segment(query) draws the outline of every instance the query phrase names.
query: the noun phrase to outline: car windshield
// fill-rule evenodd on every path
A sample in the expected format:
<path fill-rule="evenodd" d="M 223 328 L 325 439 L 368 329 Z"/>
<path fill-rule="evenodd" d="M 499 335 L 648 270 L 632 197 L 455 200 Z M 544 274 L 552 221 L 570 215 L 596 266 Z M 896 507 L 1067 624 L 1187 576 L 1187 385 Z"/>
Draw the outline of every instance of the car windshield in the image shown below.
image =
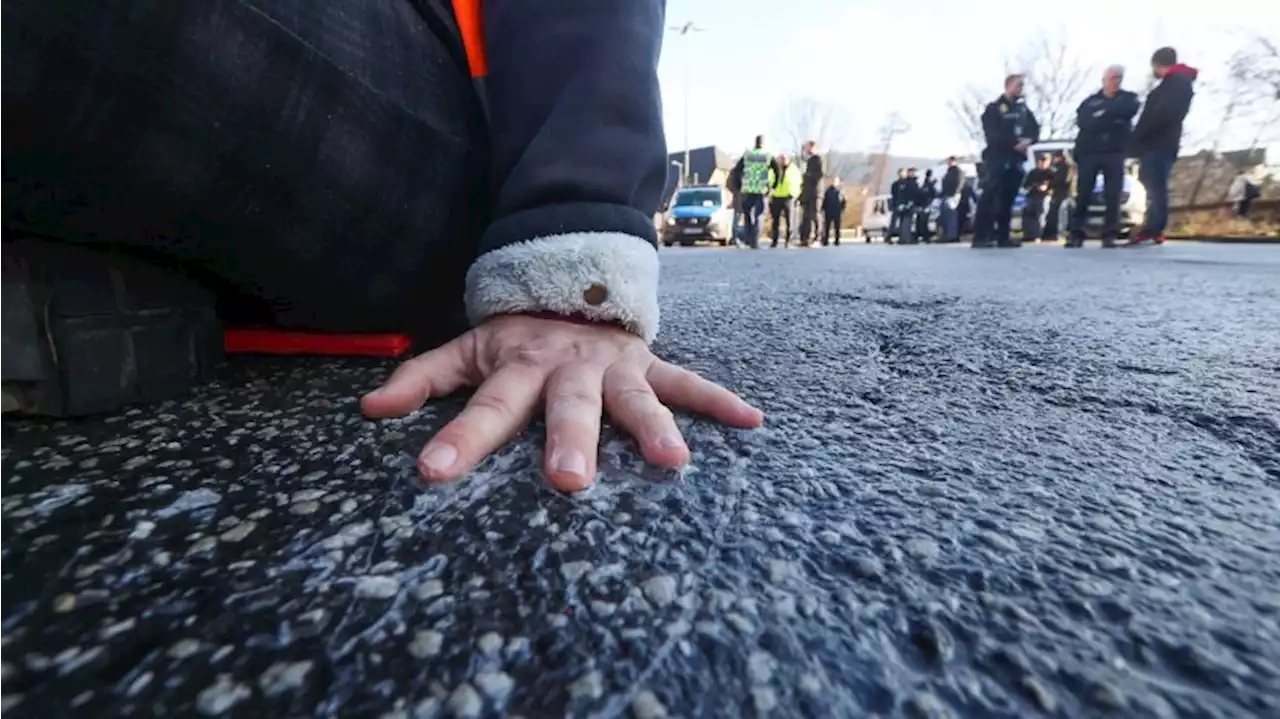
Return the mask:
<path fill-rule="evenodd" d="M 675 198 L 674 205 L 678 207 L 701 206 L 718 206 L 721 202 L 721 191 L 713 189 L 700 189 L 698 190 L 688 190 L 680 191 Z"/>

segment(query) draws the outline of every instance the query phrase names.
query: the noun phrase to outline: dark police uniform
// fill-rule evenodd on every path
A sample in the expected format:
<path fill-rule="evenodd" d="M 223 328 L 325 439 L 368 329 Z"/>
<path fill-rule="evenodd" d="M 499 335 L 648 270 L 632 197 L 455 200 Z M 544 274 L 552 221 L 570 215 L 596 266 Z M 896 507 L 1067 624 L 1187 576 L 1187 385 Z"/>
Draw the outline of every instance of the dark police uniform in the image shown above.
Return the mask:
<path fill-rule="evenodd" d="M 1010 226 L 1013 204 L 1022 182 L 1025 153 L 1014 148 L 1021 137 L 1038 142 L 1040 128 L 1037 120 L 1021 98 L 1013 99 L 1002 94 L 998 99 L 987 105 L 981 118 L 987 146 L 982 153 L 983 163 L 981 190 L 975 215 L 973 247 L 1003 246 L 1015 247 L 1021 244 L 1010 237 Z"/>
<path fill-rule="evenodd" d="M 1131 135 L 1131 124 L 1141 105 L 1136 93 L 1121 90 L 1111 97 L 1099 92 L 1085 99 L 1077 109 L 1077 124 L 1079 128 L 1074 153 L 1078 168 L 1077 181 L 1077 195 L 1068 247 L 1081 247 L 1084 243 L 1090 206 L 1093 202 L 1096 179 L 1100 173 L 1103 178 L 1103 199 L 1105 210 L 1102 232 L 1103 246 L 1112 246 L 1118 235 L 1124 177 L 1125 152 Z"/>

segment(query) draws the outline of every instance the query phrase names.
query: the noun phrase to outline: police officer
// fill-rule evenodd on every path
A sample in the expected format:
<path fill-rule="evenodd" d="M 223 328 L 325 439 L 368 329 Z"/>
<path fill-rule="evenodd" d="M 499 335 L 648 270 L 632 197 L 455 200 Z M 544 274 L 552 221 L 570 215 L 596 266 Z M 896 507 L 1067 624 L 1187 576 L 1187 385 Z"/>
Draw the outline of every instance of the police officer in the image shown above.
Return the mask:
<path fill-rule="evenodd" d="M 781 175 L 775 179 L 769 206 L 771 225 L 770 235 L 772 248 L 778 247 L 780 229 L 785 220 L 786 231 L 781 234 L 784 248 L 789 245 L 792 234 L 793 205 L 800 188 L 801 179 L 798 171 L 786 154 L 781 154 L 777 157 Z M 802 242 L 802 246 L 808 243 Z"/>
<path fill-rule="evenodd" d="M 973 248 L 1008 247 L 1019 247 L 1021 243 L 1010 236 L 1011 209 L 1023 179 L 1022 165 L 1028 147 L 1039 139 L 1040 128 L 1036 119 L 1023 100 L 1023 76 L 1019 74 L 1006 76 L 1003 94 L 986 107 L 981 118 L 987 146 L 983 152 L 983 173 L 977 209 L 975 214 Z"/>
<path fill-rule="evenodd" d="M 886 237 L 886 243 L 893 237 L 900 234 L 900 216 L 899 209 L 902 202 L 903 193 L 907 178 L 907 168 L 899 168 L 897 178 L 890 186 L 889 212 L 890 216 L 889 228 Z"/>
<path fill-rule="evenodd" d="M 917 244 L 919 240 L 917 234 L 916 220 L 917 204 L 921 191 L 916 167 L 908 167 L 900 188 L 897 211 L 899 220 L 899 244 Z"/>
<path fill-rule="evenodd" d="M 1103 176 L 1104 223 L 1101 236 L 1103 248 L 1114 248 L 1118 233 L 1121 195 L 1123 190 L 1125 151 L 1130 138 L 1133 119 L 1140 107 L 1140 101 L 1135 93 L 1121 89 L 1124 73 L 1122 66 L 1113 65 L 1104 72 L 1102 89 L 1084 100 L 1076 111 L 1079 130 L 1074 150 L 1078 170 L 1076 206 L 1073 215 L 1070 237 L 1065 247 L 1078 249 L 1084 245 L 1088 212 L 1092 203 L 1097 175 Z"/>
<path fill-rule="evenodd" d="M 757 135 L 753 148 L 744 153 L 731 172 L 730 182 L 740 188 L 740 204 L 744 219 L 743 237 L 746 245 L 752 249 L 758 249 L 760 222 L 765 210 L 765 196 L 782 178 L 781 169 L 776 159 L 764 148 L 765 140 L 764 135 Z"/>
<path fill-rule="evenodd" d="M 927 244 L 931 242 L 932 236 L 929 226 L 929 210 L 938 193 L 937 184 L 933 176 L 933 172 L 930 168 L 925 173 L 924 179 L 920 184 L 915 200 L 916 219 L 916 228 L 915 237 Z"/>

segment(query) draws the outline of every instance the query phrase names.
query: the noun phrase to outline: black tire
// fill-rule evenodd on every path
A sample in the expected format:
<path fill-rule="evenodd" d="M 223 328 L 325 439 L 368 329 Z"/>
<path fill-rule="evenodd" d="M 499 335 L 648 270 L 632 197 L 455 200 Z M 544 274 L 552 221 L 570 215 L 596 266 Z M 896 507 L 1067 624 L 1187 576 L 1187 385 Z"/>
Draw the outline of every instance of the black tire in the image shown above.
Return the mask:
<path fill-rule="evenodd" d="M 5 238 L 3 262 L 3 378 L 6 409 L 51 416 L 79 416 L 110 412 L 129 404 L 174 398 L 209 378 L 223 355 L 224 342 L 213 295 L 181 274 L 127 258 L 48 241 Z"/>

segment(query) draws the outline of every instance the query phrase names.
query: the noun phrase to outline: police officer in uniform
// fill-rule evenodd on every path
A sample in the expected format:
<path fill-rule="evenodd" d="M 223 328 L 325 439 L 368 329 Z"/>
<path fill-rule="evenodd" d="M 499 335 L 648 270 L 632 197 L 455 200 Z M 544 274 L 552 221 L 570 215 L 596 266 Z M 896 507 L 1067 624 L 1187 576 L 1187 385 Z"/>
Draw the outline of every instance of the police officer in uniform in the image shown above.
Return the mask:
<path fill-rule="evenodd" d="M 781 168 L 776 158 L 764 148 L 765 139 L 762 134 L 755 137 L 755 145 L 743 155 L 732 170 L 730 182 L 740 188 L 740 196 L 741 211 L 744 216 L 744 241 L 751 249 L 758 249 L 761 218 L 765 211 L 765 196 L 782 178 Z M 771 181 L 770 171 L 774 172 Z"/>
<path fill-rule="evenodd" d="M 993 102 L 987 105 L 981 118 L 987 146 L 983 152 L 983 173 L 980 196 L 975 214 L 973 248 L 1008 247 L 1020 247 L 1020 241 L 1012 239 L 1010 233 L 1012 206 L 1023 180 L 1023 165 L 1028 147 L 1039 139 L 1040 128 L 1036 119 L 1023 100 L 1023 75 L 1014 74 L 1005 78 L 1005 92 Z"/>

